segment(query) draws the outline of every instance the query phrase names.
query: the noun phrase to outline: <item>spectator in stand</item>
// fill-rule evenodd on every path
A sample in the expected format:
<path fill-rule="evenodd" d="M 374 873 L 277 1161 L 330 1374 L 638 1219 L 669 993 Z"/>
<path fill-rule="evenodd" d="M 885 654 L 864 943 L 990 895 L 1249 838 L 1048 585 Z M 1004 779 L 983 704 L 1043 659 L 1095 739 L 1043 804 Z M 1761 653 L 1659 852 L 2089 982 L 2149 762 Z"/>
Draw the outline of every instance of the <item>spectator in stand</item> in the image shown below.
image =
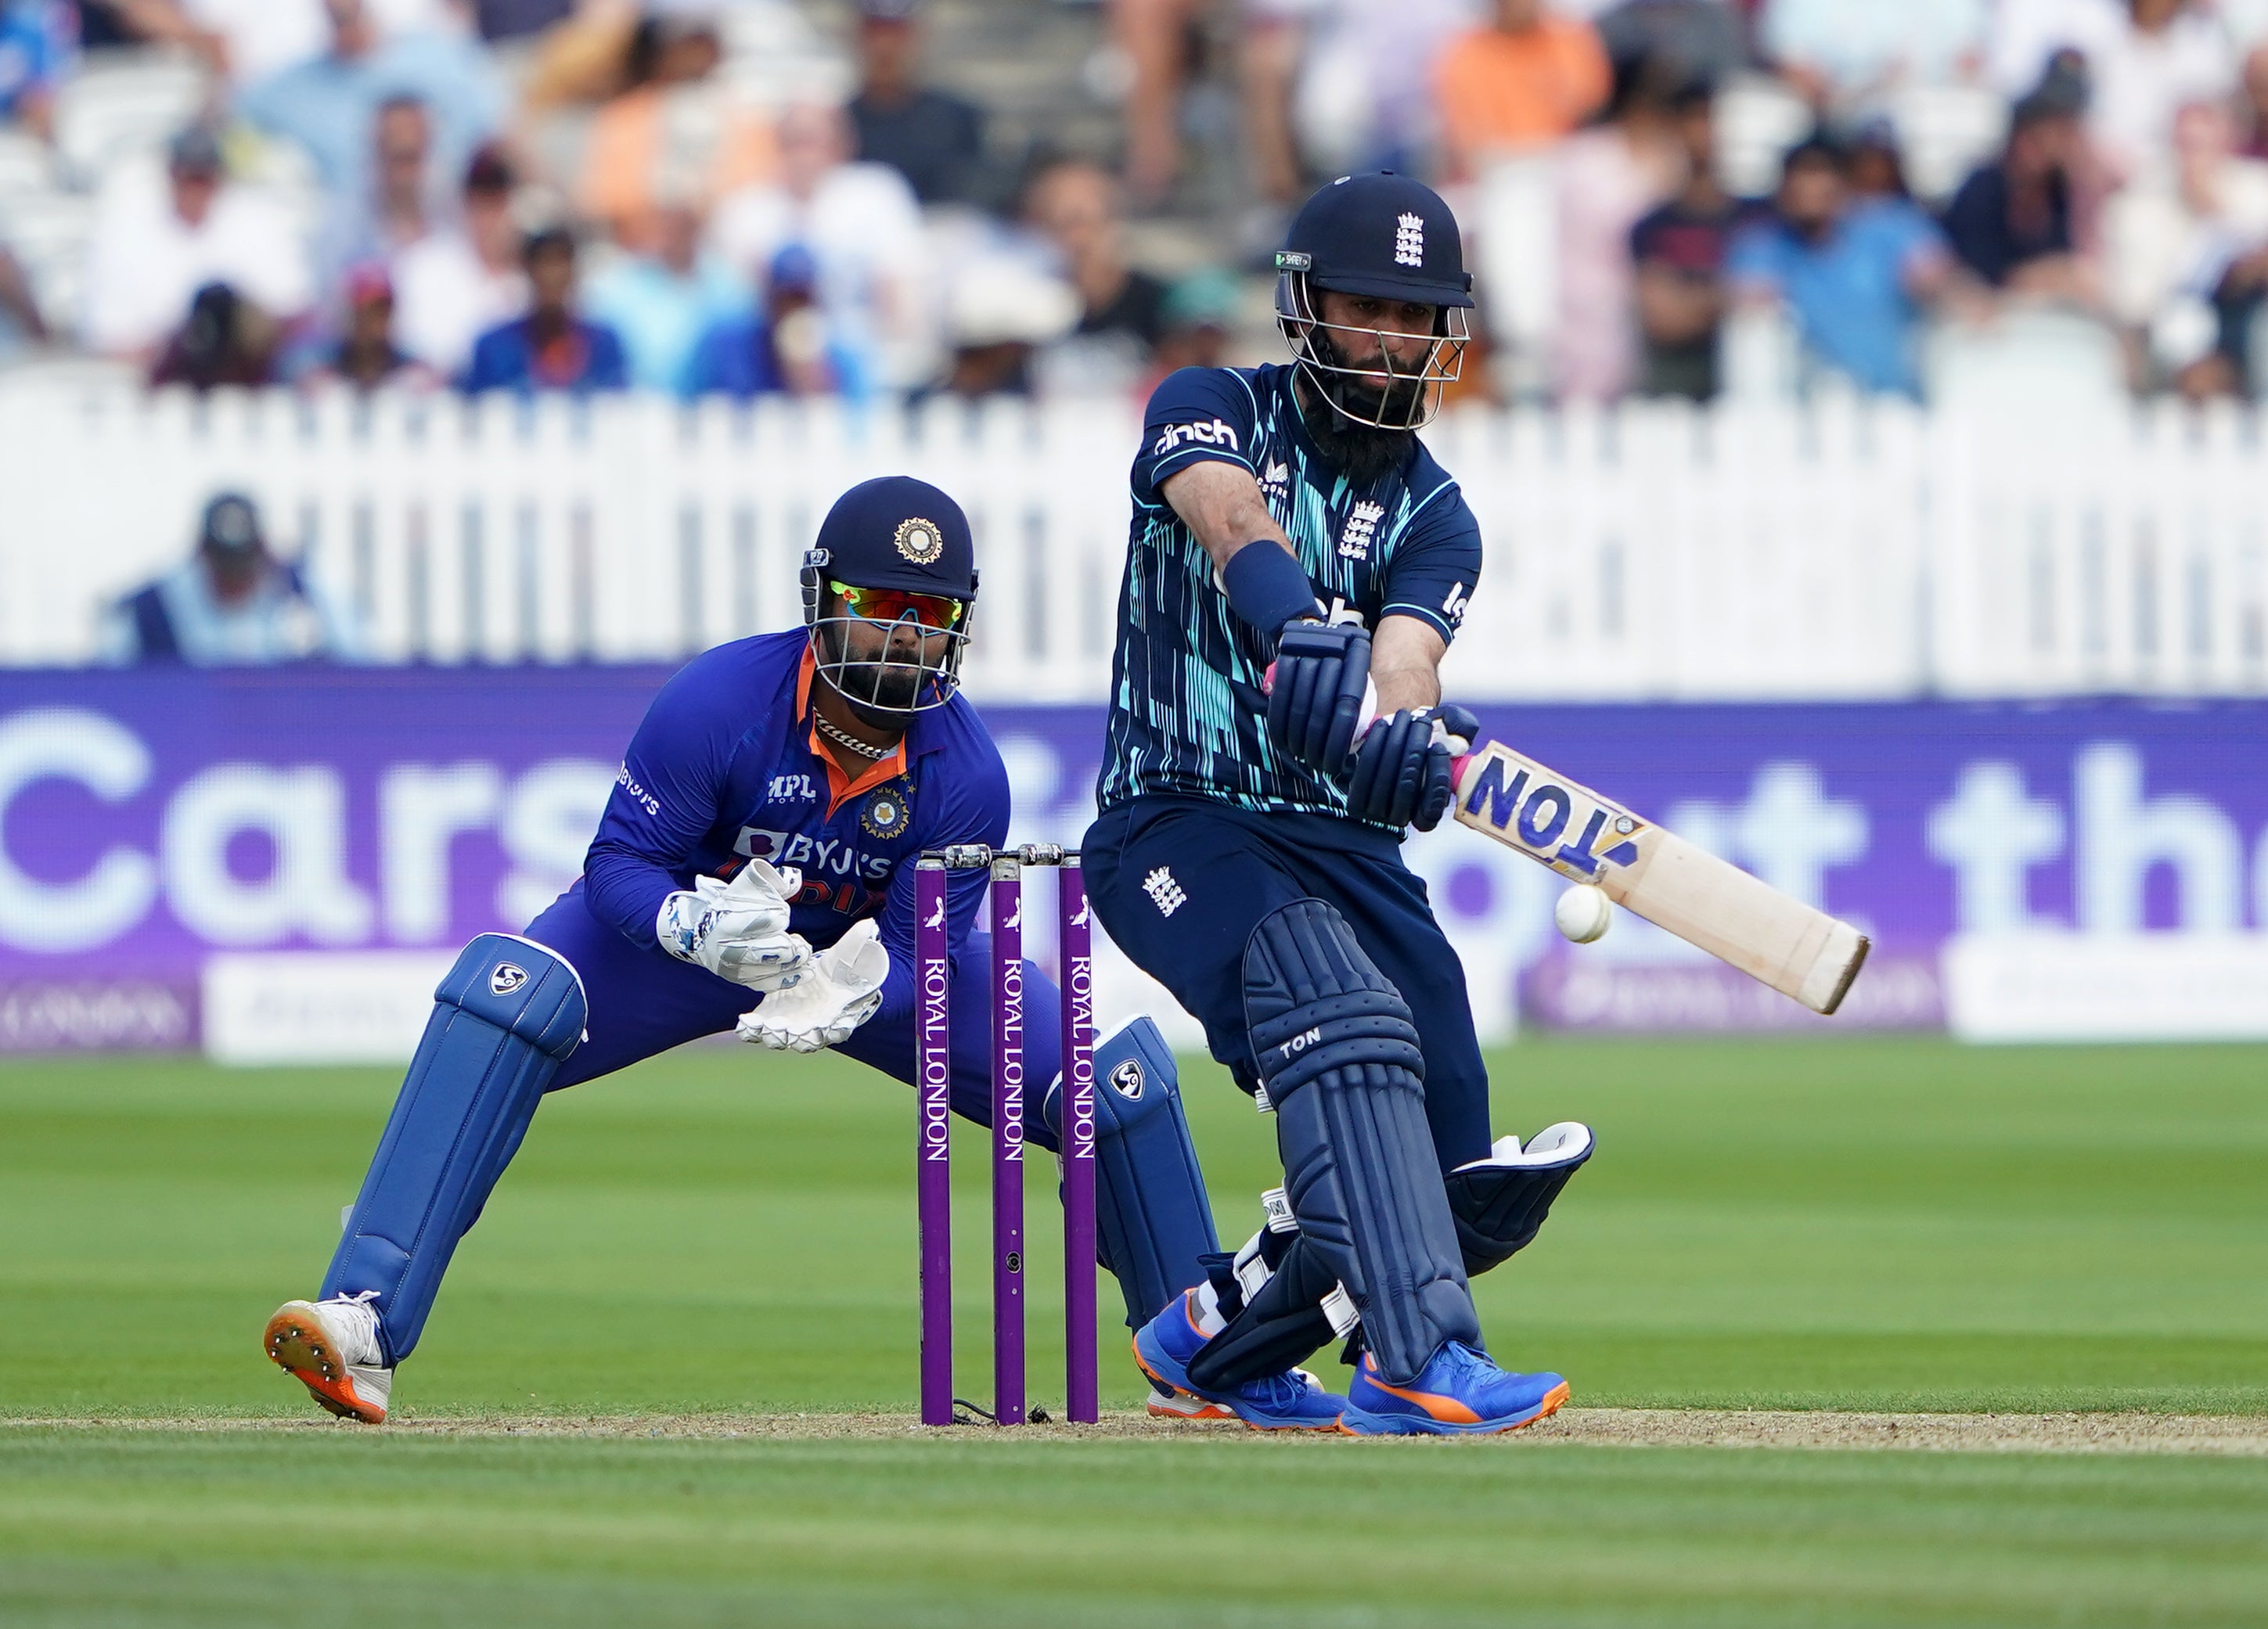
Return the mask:
<path fill-rule="evenodd" d="M 2242 80 L 2243 118 L 2241 150 L 2247 158 L 2268 159 L 2268 40 L 2255 45 L 2244 59 Z"/>
<path fill-rule="evenodd" d="M 152 368 L 149 382 L 154 387 L 182 385 L 201 393 L 222 386 L 254 387 L 275 382 L 282 334 L 275 321 L 225 283 L 210 283 L 196 290 L 183 326 L 167 341 Z"/>
<path fill-rule="evenodd" d="M 2192 395 L 2233 393 L 2243 378 L 2242 336 L 2225 332 L 2235 303 L 2221 297 L 2231 270 L 2268 245 L 2268 162 L 2236 155 L 2235 123 L 2226 105 L 2216 100 L 2191 103 L 2176 116 L 2176 174 L 2166 182 L 2130 186 L 2105 205 L 2104 234 L 2110 308 L 2162 375 Z M 2234 293 L 2241 296 L 2250 276 L 2240 273 Z"/>
<path fill-rule="evenodd" d="M 1673 62 L 1687 77 L 1719 84 L 1749 66 L 1749 26 L 1758 0 L 1621 0 L 1602 4 L 1597 0 L 1585 0 L 1570 7 L 1591 19 L 1611 62 L 1623 66 L 1646 58 Z"/>
<path fill-rule="evenodd" d="M 1846 180 L 1854 201 L 1911 201 L 1912 194 L 1905 174 L 1904 156 L 1896 127 L 1887 116 L 1877 116 L 1863 121 L 1851 136 L 1845 166 Z"/>
<path fill-rule="evenodd" d="M 984 139 L 983 114 L 973 103 L 921 84 L 919 0 L 860 0 L 857 46 L 860 76 L 858 91 L 848 107 L 858 159 L 887 165 L 899 172 L 924 205 L 968 202 L 981 194 Z"/>
<path fill-rule="evenodd" d="M 522 256 L 531 295 L 526 315 L 489 329 L 479 337 L 459 387 L 469 394 L 510 390 L 524 394 L 562 391 L 579 395 L 624 389 L 628 383 L 623 349 L 615 330 L 581 317 L 577 309 L 577 244 L 571 231 L 556 226 L 529 234 Z"/>
<path fill-rule="evenodd" d="M 2128 0 L 2121 34 L 2102 60 L 2091 62 L 2093 91 L 2088 126 L 2116 180 L 2162 180 L 2173 166 L 2172 136 L 2176 112 L 2191 101 L 2228 98 L 2238 87 L 2239 55 L 2219 18 L 2197 0 Z"/>
<path fill-rule="evenodd" d="M 385 38 L 365 0 L 324 0 L 331 35 L 326 51 L 249 86 L 237 99 L 241 116 L 267 132 L 291 140 L 306 151 L 325 189 L 335 200 L 362 201 L 372 196 L 372 130 L 379 109 L 390 101 L 410 99 L 424 105 L 431 124 L 431 150 L 445 173 L 455 173 L 475 147 L 497 132 L 505 106 L 503 89 L 479 44 L 460 34 L 432 29 L 407 31 Z"/>
<path fill-rule="evenodd" d="M 1730 196 L 1719 184 L 1714 167 L 1714 91 L 1707 84 L 1694 81 L 1675 94 L 1671 106 L 1685 155 L 1684 183 L 1676 195 L 1640 219 L 1631 233 L 1640 348 L 1638 388 L 1644 393 L 1709 400 L 1718 393 L 1718 341 L 1728 297 L 1724 269 L 1734 233 L 1767 215 L 1763 204 Z"/>
<path fill-rule="evenodd" d="M 431 187 L 432 137 L 431 117 L 424 104 L 412 96 L 394 96 L 381 103 L 372 121 L 371 193 L 363 197 L 332 196 L 318 260 L 328 278 L 336 276 L 344 268 L 372 260 L 388 261 L 433 233 L 437 212 Z"/>
<path fill-rule="evenodd" d="M 821 300 L 834 339 L 858 356 L 858 371 L 880 388 L 908 389 L 934 371 L 936 350 L 920 296 L 924 290 L 925 242 L 920 209 L 902 175 L 885 165 L 850 161 L 848 122 L 838 106 L 806 103 L 786 108 L 778 118 L 778 178 L 772 183 L 744 188 L 722 202 L 712 217 L 711 236 L 716 247 L 734 267 L 767 267 L 792 243 L 808 248 L 818 266 Z"/>
<path fill-rule="evenodd" d="M 592 127 L 577 198 L 583 213 L 606 224 L 618 243 L 635 251 L 652 252 L 659 225 L 654 215 L 662 189 L 681 197 L 688 176 L 703 203 L 771 177 L 777 166 L 770 128 L 755 112 L 738 105 L 717 70 L 722 59 L 722 43 L 713 6 L 674 1 L 648 6 L 630 37 L 623 75 L 628 88 L 601 106 Z"/>
<path fill-rule="evenodd" d="M 397 337 L 409 354 L 446 378 L 456 378 L 469 360 L 474 342 L 481 333 L 526 311 L 528 288 L 522 260 L 522 238 L 511 211 L 516 176 L 502 153 L 490 147 L 477 152 L 468 167 L 456 226 L 431 234 L 401 252 L 394 263 L 393 278 L 398 306 Z"/>
<path fill-rule="evenodd" d="M 25 350 L 45 344 L 51 335 L 26 269 L 5 245 L 0 243 L 0 366 L 18 358 Z"/>
<path fill-rule="evenodd" d="M 1735 302 L 1783 305 L 1793 315 L 1809 356 L 1867 390 L 1919 395 L 1916 341 L 1926 311 L 1956 292 L 1957 265 L 1938 230 L 1918 209 L 1896 202 L 1853 202 L 1847 187 L 1841 150 L 1823 136 L 1813 136 L 1787 151 L 1772 217 L 1737 231 L 1728 252 L 1727 268 Z"/>
<path fill-rule="evenodd" d="M 198 666 L 265 664 L 313 657 L 352 660 L 361 653 L 353 623 L 291 565 L 271 554 L 253 501 L 239 493 L 223 493 L 210 500 L 202 511 L 195 554 L 189 561 L 124 598 L 111 612 L 103 632 L 106 654 L 115 664 L 141 664 L 184 663 Z"/>
<path fill-rule="evenodd" d="M 2090 306 L 2100 303 L 2100 279 L 2088 254 L 2093 201 L 2081 103 L 2070 82 L 2051 75 L 2047 84 L 2016 105 L 2001 156 L 1975 169 L 1958 189 L 1944 213 L 1942 226 L 1959 260 L 1984 285 L 2016 295 Z"/>
<path fill-rule="evenodd" d="M 43 141 L 52 140 L 55 91 L 72 68 L 76 54 L 76 15 L 63 0 L 0 0 L 0 123 L 14 123 Z"/>
<path fill-rule="evenodd" d="M 855 402 L 864 400 L 866 388 L 855 355 L 834 341 L 820 303 L 817 261 L 802 245 L 792 245 L 781 251 L 765 270 L 762 312 L 728 319 L 713 325 L 696 346 L 684 381 L 687 396 L 722 394 L 744 401 L 763 394 L 778 393 L 802 397 L 840 396 Z"/>
<path fill-rule="evenodd" d="M 2136 178 L 2161 180 L 2172 166 L 2170 139 L 2174 113 L 2185 103 L 2228 95 L 2237 84 L 2237 52 L 2217 15 L 2191 0 L 2003 0 L 1996 22 L 1992 57 L 1994 82 L 2013 96 L 2040 82 L 2058 62 L 2081 71 L 2092 89 L 2088 124 L 2114 183 Z"/>
<path fill-rule="evenodd" d="M 1125 99 L 1125 176 L 1130 193 L 1143 208 L 1155 208 L 1168 197 L 1182 172 L 1182 98 L 1205 0 L 1109 0 L 1110 24 L 1115 45 L 1130 74 Z"/>
<path fill-rule="evenodd" d="M 173 139 L 162 186 L 131 169 L 118 175 L 102 197 L 89 245 L 83 325 L 87 346 L 104 355 L 147 359 L 185 319 L 193 295 L 210 283 L 224 283 L 271 319 L 288 319 L 304 312 L 312 302 L 312 282 L 302 249 L 285 216 L 266 200 L 225 180 L 220 148 L 210 130 L 194 126 Z"/>
<path fill-rule="evenodd" d="M 1612 106 L 1606 121 L 1569 138 L 1557 152 L 1557 312 L 1550 344 L 1554 381 L 1563 397 L 1592 401 L 1611 400 L 1631 388 L 1637 370 L 1636 297 L 1630 251 L 1631 235 L 1638 221 L 1675 193 L 1685 171 L 1685 152 L 1668 108 L 1678 90 L 1679 64 L 1651 58 L 1617 66 Z"/>
<path fill-rule="evenodd" d="M 999 395 L 1034 395 L 1038 375 L 1034 362 L 1043 349 L 1070 334 L 1079 316 L 1079 295 L 1066 284 L 1049 276 L 1021 257 L 997 253 L 965 264 L 955 275 L 949 294 L 948 331 L 952 355 L 939 390 L 969 400 Z"/>
<path fill-rule="evenodd" d="M 1025 220 L 1045 241 L 1081 301 L 1081 314 L 1072 335 L 1049 352 L 1048 384 L 1051 391 L 1078 393 L 1129 391 L 1145 376 L 1166 326 L 1164 310 L 1168 290 L 1164 282 L 1127 263 L 1117 184 L 1108 173 L 1092 163 L 1065 160 L 1041 171 L 1027 190 Z"/>
<path fill-rule="evenodd" d="M 1786 77 L 1818 109 L 1846 115 L 1879 110 L 1893 92 L 1911 85 L 1954 84 L 1974 78 L 1981 67 L 1991 14 L 1985 0 L 1768 0 L 1759 15 L 1759 44 Z"/>
<path fill-rule="evenodd" d="M 350 268 L 344 279 L 343 295 L 346 314 L 343 330 L 301 378 L 303 384 L 317 387 L 335 382 L 362 394 L 387 386 L 429 389 L 440 383 L 440 375 L 401 349 L 394 334 L 394 293 L 384 266 L 369 262 Z"/>
<path fill-rule="evenodd" d="M 623 254 L 592 281 L 585 305 L 592 317 L 619 334 L 626 353 L 630 384 L 642 389 L 675 393 L 683 390 L 688 364 L 703 334 L 720 321 L 746 315 L 751 305 L 750 290 L 721 254 L 703 249 L 703 216 L 690 200 L 660 202 L 652 212 L 652 251 Z"/>
<path fill-rule="evenodd" d="M 1614 84 L 1607 55 L 1590 25 L 1551 11 L 1543 0 L 1495 0 L 1492 24 L 1457 38 L 1443 55 L 1437 70 L 1444 170 L 1450 180 L 1473 180 L 1492 156 L 1534 150 L 1555 143 L 1573 130 L 1607 101 Z"/>
<path fill-rule="evenodd" d="M 1240 298 L 1238 280 L 1224 270 L 1208 269 L 1188 275 L 1172 285 L 1164 305 L 1165 332 L 1155 349 L 1151 376 L 1139 388 L 1147 393 L 1168 373 L 1184 367 L 1220 367 L 1229 365 L 1229 348 L 1233 339 Z"/>

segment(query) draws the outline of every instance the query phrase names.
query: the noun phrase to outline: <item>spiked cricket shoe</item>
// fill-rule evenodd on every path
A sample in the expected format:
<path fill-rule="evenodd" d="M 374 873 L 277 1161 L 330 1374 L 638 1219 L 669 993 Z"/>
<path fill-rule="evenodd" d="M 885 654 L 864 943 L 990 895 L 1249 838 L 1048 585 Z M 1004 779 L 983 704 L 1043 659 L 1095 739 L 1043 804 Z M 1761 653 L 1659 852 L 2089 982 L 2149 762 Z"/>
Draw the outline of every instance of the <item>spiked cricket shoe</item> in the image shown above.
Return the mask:
<path fill-rule="evenodd" d="M 1186 1365 L 1208 1339 L 1197 1325 L 1194 1290 L 1177 1297 L 1134 1335 L 1136 1361 L 1153 1384 L 1149 1413 L 1155 1417 L 1212 1421 L 1234 1419 L 1256 1430 L 1336 1430 L 1344 1399 L 1327 1391 L 1316 1376 L 1300 1368 L 1248 1382 L 1231 1391 L 1217 1392 L 1199 1388 L 1189 1378 Z"/>
<path fill-rule="evenodd" d="M 1521 1374 L 1503 1370 L 1484 1354 L 1458 1341 L 1448 1341 L 1407 1386 L 1391 1383 L 1380 1376 L 1373 1354 L 1365 1352 L 1351 1387 L 1339 1429 L 1357 1435 L 1489 1434 L 1519 1429 L 1554 1413 L 1571 1395 L 1567 1383 L 1556 1373 Z"/>
<path fill-rule="evenodd" d="M 376 1292 L 364 1292 L 357 1297 L 336 1297 L 316 1302 L 297 1300 L 285 1302 L 268 1322 L 263 1345 L 272 1361 L 305 1383 L 319 1405 L 339 1416 L 376 1425 L 385 1421 L 394 1371 L 386 1362 L 377 1314 L 369 1303 Z"/>

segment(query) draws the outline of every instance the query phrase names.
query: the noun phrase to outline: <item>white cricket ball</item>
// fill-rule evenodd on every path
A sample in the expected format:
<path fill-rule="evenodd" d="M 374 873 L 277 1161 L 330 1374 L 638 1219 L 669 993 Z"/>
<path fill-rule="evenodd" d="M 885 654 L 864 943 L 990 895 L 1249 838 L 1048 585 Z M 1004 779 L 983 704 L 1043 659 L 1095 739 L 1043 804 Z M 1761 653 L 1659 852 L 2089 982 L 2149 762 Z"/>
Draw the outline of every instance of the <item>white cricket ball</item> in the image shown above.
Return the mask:
<path fill-rule="evenodd" d="M 1558 929 L 1566 939 L 1576 943 L 1590 943 L 1603 936 L 1611 921 L 1611 903 L 1600 887 L 1591 884 L 1577 884 L 1562 892 L 1555 905 L 1554 916 Z"/>

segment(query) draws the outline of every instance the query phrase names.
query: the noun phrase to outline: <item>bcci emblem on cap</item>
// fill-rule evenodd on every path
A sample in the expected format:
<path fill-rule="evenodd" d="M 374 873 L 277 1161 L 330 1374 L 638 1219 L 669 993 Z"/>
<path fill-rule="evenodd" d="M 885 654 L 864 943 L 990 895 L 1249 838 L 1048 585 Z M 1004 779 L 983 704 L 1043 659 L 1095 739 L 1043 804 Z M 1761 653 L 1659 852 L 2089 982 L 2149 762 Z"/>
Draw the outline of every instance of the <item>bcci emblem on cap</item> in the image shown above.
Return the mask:
<path fill-rule="evenodd" d="M 944 549 L 943 532 L 937 524 L 926 518 L 917 517 L 905 519 L 895 528 L 895 546 L 900 554 L 913 564 L 926 565 L 938 561 Z"/>
<path fill-rule="evenodd" d="M 893 839 L 902 835 L 909 828 L 910 822 L 910 802 L 900 789 L 894 787 L 879 789 L 870 797 L 860 814 L 860 826 L 869 834 L 879 839 Z"/>

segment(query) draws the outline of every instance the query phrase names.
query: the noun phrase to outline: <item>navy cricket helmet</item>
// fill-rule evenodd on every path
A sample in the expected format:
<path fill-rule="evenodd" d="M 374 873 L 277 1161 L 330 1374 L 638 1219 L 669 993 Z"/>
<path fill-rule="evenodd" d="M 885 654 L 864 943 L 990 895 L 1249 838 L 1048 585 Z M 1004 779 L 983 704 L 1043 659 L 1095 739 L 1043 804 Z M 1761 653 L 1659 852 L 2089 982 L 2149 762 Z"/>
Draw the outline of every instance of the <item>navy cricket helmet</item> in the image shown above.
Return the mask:
<path fill-rule="evenodd" d="M 1278 272 L 1277 317 L 1300 371 L 1336 412 L 1359 423 L 1399 431 L 1420 428 L 1438 412 L 1445 386 L 1459 378 L 1469 328 L 1465 314 L 1474 305 L 1456 218 L 1439 194 L 1421 182 L 1388 172 L 1340 177 L 1318 189 L 1297 214 L 1275 262 Z M 1433 307 L 1432 327 L 1420 348 L 1404 328 L 1324 322 L 1318 312 L 1320 291 Z"/>
<path fill-rule="evenodd" d="M 902 727 L 910 714 L 945 704 L 956 691 L 979 583 L 969 525 L 959 503 L 939 488 L 909 476 L 871 478 L 850 488 L 832 506 L 802 561 L 800 577 L 805 620 L 812 633 L 819 671 L 869 723 Z"/>

